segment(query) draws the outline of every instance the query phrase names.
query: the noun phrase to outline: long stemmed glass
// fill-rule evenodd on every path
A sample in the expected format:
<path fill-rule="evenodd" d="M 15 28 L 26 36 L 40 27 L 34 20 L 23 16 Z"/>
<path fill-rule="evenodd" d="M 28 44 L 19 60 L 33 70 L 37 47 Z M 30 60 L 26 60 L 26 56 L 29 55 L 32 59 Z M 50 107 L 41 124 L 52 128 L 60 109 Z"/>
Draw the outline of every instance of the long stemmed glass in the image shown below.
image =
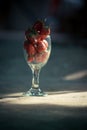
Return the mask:
<path fill-rule="evenodd" d="M 29 50 L 29 48 L 27 52 L 25 48 L 27 47 L 24 47 L 24 56 L 29 67 L 31 68 L 32 72 L 32 84 L 29 90 L 22 95 L 27 96 L 43 96 L 47 95 L 46 93 L 42 91 L 39 85 L 39 79 L 41 68 L 45 65 L 46 65 L 47 62 L 49 58 L 51 51 L 51 38 L 49 34 L 45 39 L 41 41 L 41 43 L 34 44 L 34 47 L 36 47 L 37 51 L 38 52 L 34 52 L 34 51 L 31 47 L 30 51 L 32 50 L 34 54 L 32 55 L 34 56 L 29 56 L 30 52 L 28 52 Z M 44 47 L 43 51 L 40 52 L 40 48 L 41 49 L 43 42 L 45 46 L 45 49 Z M 24 43 L 27 45 L 27 42 Z"/>

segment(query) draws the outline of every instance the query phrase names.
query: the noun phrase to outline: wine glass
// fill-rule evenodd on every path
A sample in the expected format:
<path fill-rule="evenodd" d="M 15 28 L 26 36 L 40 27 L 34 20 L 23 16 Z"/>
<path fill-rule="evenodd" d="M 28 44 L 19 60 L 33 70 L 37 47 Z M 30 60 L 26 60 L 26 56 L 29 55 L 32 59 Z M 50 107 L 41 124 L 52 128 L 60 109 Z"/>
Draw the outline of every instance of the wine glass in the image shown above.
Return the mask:
<path fill-rule="evenodd" d="M 27 52 L 24 46 L 24 56 L 28 65 L 31 69 L 32 73 L 32 84 L 29 90 L 22 95 L 27 96 L 44 96 L 48 95 L 44 92 L 42 90 L 39 85 L 39 79 L 41 68 L 45 65 L 46 65 L 47 62 L 50 56 L 51 50 L 51 37 L 49 34 L 45 39 L 41 41 L 41 43 L 34 44 L 34 48 L 35 46 L 37 51 L 35 52 L 36 51 L 32 49 L 35 49 L 31 47 L 30 51 L 29 53 L 29 49 Z M 44 46 L 42 48 L 42 46 L 44 42 L 45 47 L 42 52 L 42 50 L 41 50 Z M 30 56 L 31 52 L 34 53 L 33 56 L 31 54 Z M 30 43 L 29 45 L 31 45 Z"/>

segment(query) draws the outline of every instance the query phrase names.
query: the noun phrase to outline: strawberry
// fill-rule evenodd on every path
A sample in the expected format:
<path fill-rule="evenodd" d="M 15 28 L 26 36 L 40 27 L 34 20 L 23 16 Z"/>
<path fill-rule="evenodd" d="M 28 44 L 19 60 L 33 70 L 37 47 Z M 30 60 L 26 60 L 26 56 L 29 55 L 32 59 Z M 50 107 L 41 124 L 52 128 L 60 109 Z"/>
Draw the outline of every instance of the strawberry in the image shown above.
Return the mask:
<path fill-rule="evenodd" d="M 44 39 L 50 34 L 50 27 L 46 26 L 44 26 L 41 31 L 41 38 Z"/>
<path fill-rule="evenodd" d="M 41 53 L 47 49 L 48 43 L 46 41 L 42 40 L 42 41 L 37 42 L 37 48 L 36 48 L 38 53 Z"/>
<path fill-rule="evenodd" d="M 45 24 L 41 21 L 39 20 L 37 21 L 36 21 L 32 28 L 37 32 L 39 33 L 37 34 L 40 34 L 42 29 L 44 25 Z"/>
<path fill-rule="evenodd" d="M 42 52 L 44 53 L 40 53 L 36 54 L 35 59 L 37 63 L 42 62 L 44 63 L 48 60 L 49 56 L 49 52 L 47 51 Z"/>
<path fill-rule="evenodd" d="M 29 62 L 33 62 L 34 60 L 34 56 L 28 56 L 27 61 Z"/>
<path fill-rule="evenodd" d="M 48 47 L 48 42 L 45 40 L 43 40 L 43 41 L 45 45 L 47 49 Z"/>
<path fill-rule="evenodd" d="M 25 32 L 25 35 L 26 39 L 32 43 L 35 43 L 37 41 L 36 37 L 37 33 L 33 30 L 29 29 Z"/>
<path fill-rule="evenodd" d="M 28 47 L 27 52 L 29 56 L 31 56 L 35 55 L 36 51 L 34 46 L 31 44 L 29 44 Z"/>

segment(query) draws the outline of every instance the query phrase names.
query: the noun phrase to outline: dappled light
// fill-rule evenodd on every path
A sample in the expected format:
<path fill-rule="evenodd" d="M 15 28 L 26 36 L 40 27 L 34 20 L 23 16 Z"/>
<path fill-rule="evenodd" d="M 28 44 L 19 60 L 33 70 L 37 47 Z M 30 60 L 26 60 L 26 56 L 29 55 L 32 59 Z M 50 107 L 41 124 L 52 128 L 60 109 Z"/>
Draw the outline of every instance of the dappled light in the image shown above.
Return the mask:
<path fill-rule="evenodd" d="M 65 93 L 63 92 L 64 93 L 58 92 L 59 93 L 55 92 L 48 92 L 48 96 L 44 97 L 37 97 L 39 96 L 34 97 L 30 96 L 31 97 L 24 97 L 23 98 L 22 93 L 16 93 L 4 95 L 0 100 L 0 103 L 12 104 L 25 105 L 41 104 L 46 105 L 44 104 L 51 105 L 65 106 L 72 107 L 72 106 L 75 107 L 79 106 L 82 107 L 87 106 L 87 92 L 77 92 L 69 91 L 65 91 Z"/>
<path fill-rule="evenodd" d="M 86 75 L 87 77 L 87 70 L 83 70 L 83 71 L 76 72 L 68 75 L 62 78 L 65 80 L 77 80 L 85 77 Z"/>

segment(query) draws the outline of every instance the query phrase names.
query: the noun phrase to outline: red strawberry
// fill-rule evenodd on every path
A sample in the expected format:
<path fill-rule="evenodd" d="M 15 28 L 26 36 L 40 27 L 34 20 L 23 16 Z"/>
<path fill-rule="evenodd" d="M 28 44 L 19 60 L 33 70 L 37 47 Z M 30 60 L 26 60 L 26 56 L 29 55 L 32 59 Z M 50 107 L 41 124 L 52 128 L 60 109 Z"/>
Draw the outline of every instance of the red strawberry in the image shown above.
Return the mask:
<path fill-rule="evenodd" d="M 39 34 L 37 35 L 36 36 L 37 42 L 41 41 L 42 39 L 41 35 Z"/>
<path fill-rule="evenodd" d="M 37 48 L 36 48 L 39 53 L 41 53 L 47 49 L 48 43 L 45 43 L 47 42 L 43 40 L 38 42 L 37 43 Z"/>
<path fill-rule="evenodd" d="M 27 61 L 29 62 L 33 62 L 34 60 L 34 56 L 28 56 Z"/>
<path fill-rule="evenodd" d="M 35 57 L 35 59 L 37 63 L 40 62 L 44 63 L 48 60 L 49 56 L 49 52 L 47 51 L 42 52 L 44 53 L 38 53 Z"/>
<path fill-rule="evenodd" d="M 45 40 L 43 40 L 44 43 L 47 48 L 48 46 L 48 42 Z"/>
<path fill-rule="evenodd" d="M 27 52 L 29 56 L 31 56 L 35 55 L 36 51 L 34 46 L 31 44 L 29 44 L 28 47 Z"/>
<path fill-rule="evenodd" d="M 44 24 L 42 21 L 38 20 L 39 21 L 36 21 L 32 28 L 37 32 L 39 33 L 37 34 L 40 34 Z"/>
<path fill-rule="evenodd" d="M 41 31 L 41 35 L 42 39 L 45 39 L 50 33 L 50 28 L 48 26 L 44 26 Z"/>
<path fill-rule="evenodd" d="M 37 41 L 36 36 L 37 36 L 37 32 L 36 32 L 32 29 L 29 28 L 29 29 L 25 31 L 25 35 L 26 39 L 32 43 L 35 43 Z"/>
<path fill-rule="evenodd" d="M 32 34 L 29 34 L 27 38 L 32 44 L 37 42 L 36 36 L 35 35 L 31 33 Z"/>

